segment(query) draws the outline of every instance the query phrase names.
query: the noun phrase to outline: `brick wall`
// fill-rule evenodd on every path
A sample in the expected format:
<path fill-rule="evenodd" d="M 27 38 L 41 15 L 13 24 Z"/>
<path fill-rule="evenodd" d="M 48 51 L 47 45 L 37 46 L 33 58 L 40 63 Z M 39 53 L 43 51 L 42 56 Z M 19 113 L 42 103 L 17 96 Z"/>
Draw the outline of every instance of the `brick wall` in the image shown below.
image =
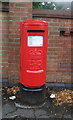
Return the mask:
<path fill-rule="evenodd" d="M 20 31 L 19 33 L 20 27 L 20 22 L 25 20 L 27 19 L 31 19 L 32 17 L 32 3 L 30 2 L 22 2 L 24 3 L 19 2 L 13 3 L 12 2 L 8 4 L 7 3 L 3 3 L 3 13 L 2 11 L 3 15 L 2 17 L 3 21 L 2 19 L 3 25 L 3 38 L 2 36 L 3 42 L 3 50 L 2 48 L 3 54 L 2 52 L 3 58 L 2 62 L 3 64 L 3 70 L 2 68 L 3 77 L 2 75 L 3 80 L 8 80 L 8 82 L 15 83 L 13 82 L 18 82 L 19 80 L 19 76 L 20 66 L 19 62 L 20 64 L 19 57 L 20 59 L 19 55 L 20 56 L 19 52 L 20 48 L 19 50 L 20 46 Z M 6 7 L 7 6 L 9 7 Z M 5 9 L 6 8 L 8 9 Z"/>
<path fill-rule="evenodd" d="M 71 45 L 72 35 L 71 37 L 70 32 L 73 32 L 73 28 L 72 30 L 73 25 L 72 22 L 73 22 L 71 14 L 71 12 L 65 11 L 58 11 L 44 10 L 40 10 L 40 11 L 35 9 L 33 12 L 33 17 L 34 19 L 38 19 L 47 21 L 49 25 L 49 26 L 48 30 L 49 29 L 48 33 L 49 33 L 48 43 L 48 47 L 47 64 L 47 82 L 67 83 L 71 83 L 72 82 L 72 78 L 71 67 L 73 63 L 73 61 L 71 59 Z M 63 35 L 60 33 L 64 33 L 62 32 L 65 31 L 65 34 Z M 72 34 L 73 36 L 73 33 Z"/>
<path fill-rule="evenodd" d="M 6 12 L 2 12 L 2 3 L 0 3 L 0 84 L 2 80 L 2 78 L 3 78 L 7 79 L 8 77 L 8 13 Z"/>
<path fill-rule="evenodd" d="M 64 83 L 68 83 L 72 82 L 71 79 L 72 78 L 71 69 L 72 63 L 73 63 L 71 59 L 71 38 L 70 33 L 72 30 L 73 25 L 72 24 L 72 19 L 71 12 L 56 11 L 44 10 L 33 10 L 32 12 L 32 3 L 26 2 L 22 3 L 9 3 L 7 9 L 5 10 L 4 8 L 3 17 L 2 15 L 3 29 L 2 27 L 3 37 L 2 35 L 3 40 L 2 45 L 3 45 L 2 49 L 3 53 L 2 52 L 3 60 L 2 59 L 3 66 L 3 72 L 2 70 L 3 75 L 3 79 L 8 79 L 8 81 L 12 83 L 17 82 L 19 82 L 20 63 L 19 58 L 20 60 L 19 50 L 20 52 L 20 44 L 19 23 L 21 21 L 32 18 L 32 13 L 33 15 L 33 19 L 38 19 L 47 21 L 49 24 L 49 29 L 48 34 L 49 32 L 48 45 L 47 63 L 47 82 L 55 82 Z M 65 35 L 60 34 L 60 31 L 65 31 Z"/>
<path fill-rule="evenodd" d="M 0 11 L 0 81 L 1 83 L 2 74 L 2 13 Z M 0 10 L 2 8 L 2 4 L 0 4 Z M 0 85 L 1 87 L 1 84 Z"/>
<path fill-rule="evenodd" d="M 20 48 L 20 26 L 19 22 L 24 20 L 29 19 L 32 17 L 31 10 L 32 12 L 31 6 L 32 8 L 32 4 L 28 2 L 27 3 L 26 2 L 22 3 L 10 3 L 9 6 L 9 45 L 8 60 L 9 67 L 8 70 L 8 78 L 10 82 L 18 82 L 19 80 L 19 79 L 20 63 L 19 65 L 20 61 L 19 60 L 20 58 L 19 52 Z"/>
<path fill-rule="evenodd" d="M 2 77 L 6 79 L 8 78 L 8 13 L 7 12 L 3 12 L 2 15 Z"/>

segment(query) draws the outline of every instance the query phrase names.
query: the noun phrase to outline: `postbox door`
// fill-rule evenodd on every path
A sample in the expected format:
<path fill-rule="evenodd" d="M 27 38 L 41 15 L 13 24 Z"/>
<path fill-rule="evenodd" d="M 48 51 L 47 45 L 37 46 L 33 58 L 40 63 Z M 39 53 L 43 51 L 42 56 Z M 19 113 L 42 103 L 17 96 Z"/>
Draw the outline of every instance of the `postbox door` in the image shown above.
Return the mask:
<path fill-rule="evenodd" d="M 43 71 L 43 66 L 42 61 L 43 63 L 42 59 L 43 61 L 43 52 L 44 38 L 43 34 L 39 34 L 38 32 L 37 34 L 33 33 L 35 34 L 31 33 L 29 35 L 28 33 L 27 42 L 27 46 L 28 52 L 27 56 L 28 60 L 26 61 L 28 61 L 27 65 L 28 71 L 34 73 L 38 73 Z"/>

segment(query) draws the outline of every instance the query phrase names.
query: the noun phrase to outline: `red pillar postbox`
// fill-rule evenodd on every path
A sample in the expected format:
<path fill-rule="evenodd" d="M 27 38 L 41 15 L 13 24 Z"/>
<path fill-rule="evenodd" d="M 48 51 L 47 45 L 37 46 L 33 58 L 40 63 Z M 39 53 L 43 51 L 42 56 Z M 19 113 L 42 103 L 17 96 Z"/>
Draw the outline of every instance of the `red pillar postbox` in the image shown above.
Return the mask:
<path fill-rule="evenodd" d="M 36 20 L 27 20 L 20 23 L 20 40 L 21 38 L 20 44 L 21 42 L 20 49 L 20 83 L 24 86 L 30 88 L 38 88 L 44 85 L 45 85 L 46 81 L 46 64 L 47 52 L 48 36 L 48 23 L 44 21 Z"/>

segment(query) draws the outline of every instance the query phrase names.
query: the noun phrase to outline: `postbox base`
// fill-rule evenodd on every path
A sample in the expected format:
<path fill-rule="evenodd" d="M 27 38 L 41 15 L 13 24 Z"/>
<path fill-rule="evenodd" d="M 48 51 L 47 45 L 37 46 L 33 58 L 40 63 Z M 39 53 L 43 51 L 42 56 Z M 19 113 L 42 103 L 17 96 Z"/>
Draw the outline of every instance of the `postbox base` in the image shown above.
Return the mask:
<path fill-rule="evenodd" d="M 24 85 L 20 84 L 20 101 L 25 104 L 28 105 L 37 105 L 41 104 L 45 101 L 46 95 L 46 89 L 45 85 L 41 86 L 37 88 L 33 88 L 25 87 Z"/>

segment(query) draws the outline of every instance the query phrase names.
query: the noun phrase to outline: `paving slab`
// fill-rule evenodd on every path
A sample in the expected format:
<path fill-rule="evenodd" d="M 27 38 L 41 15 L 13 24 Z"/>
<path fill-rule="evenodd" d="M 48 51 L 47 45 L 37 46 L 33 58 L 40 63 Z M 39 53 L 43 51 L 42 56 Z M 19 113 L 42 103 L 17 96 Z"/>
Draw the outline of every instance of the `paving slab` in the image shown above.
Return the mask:
<path fill-rule="evenodd" d="M 63 115 L 63 118 L 68 119 L 73 119 L 73 107 L 68 105 L 67 108 L 65 106 L 65 111 Z"/>
<path fill-rule="evenodd" d="M 16 115 L 26 118 L 35 118 L 34 114 L 34 110 L 32 109 L 17 109 L 16 113 L 18 114 Z"/>
<path fill-rule="evenodd" d="M 34 110 L 30 109 L 18 109 L 14 112 L 10 113 L 5 116 L 5 118 L 18 118 L 16 117 L 25 118 L 35 118 L 34 114 Z"/>
<path fill-rule="evenodd" d="M 48 116 L 47 111 L 42 109 L 35 109 L 35 117 L 37 118 L 41 118 L 42 116 L 46 117 L 44 116 Z"/>
<path fill-rule="evenodd" d="M 0 120 L 2 117 L 2 100 L 0 95 Z"/>
<path fill-rule="evenodd" d="M 17 110 L 16 109 L 14 102 L 10 102 L 8 101 L 7 103 L 2 105 L 2 118 L 4 118 L 8 115 L 6 114 L 12 113 Z"/>

